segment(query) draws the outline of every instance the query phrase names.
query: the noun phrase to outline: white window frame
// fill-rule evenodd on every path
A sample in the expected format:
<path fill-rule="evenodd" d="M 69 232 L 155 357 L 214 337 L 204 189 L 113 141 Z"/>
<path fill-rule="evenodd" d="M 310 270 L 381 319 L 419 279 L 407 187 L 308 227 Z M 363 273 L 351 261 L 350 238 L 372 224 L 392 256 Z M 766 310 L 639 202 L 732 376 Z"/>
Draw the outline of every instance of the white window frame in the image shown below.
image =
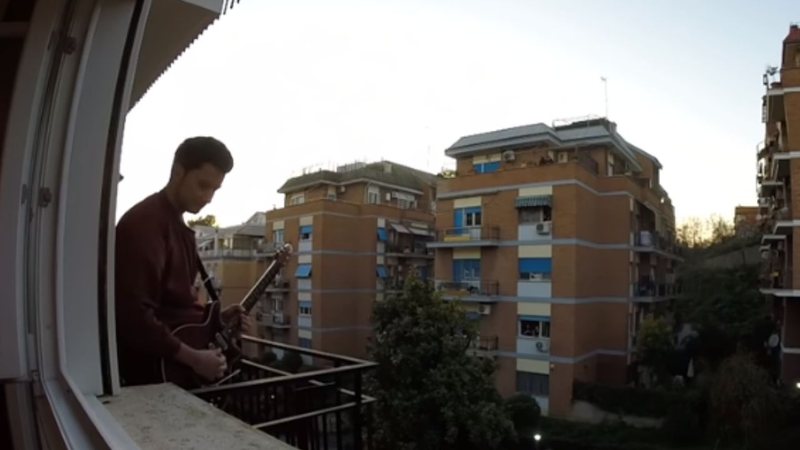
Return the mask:
<path fill-rule="evenodd" d="M 282 244 L 285 242 L 284 239 L 284 229 L 276 229 L 278 230 L 273 230 L 273 242 L 276 244 Z"/>
<path fill-rule="evenodd" d="M 367 191 L 367 204 L 381 204 L 380 192 L 380 188 L 376 186 L 368 186 Z"/>
<path fill-rule="evenodd" d="M 480 227 L 482 224 L 482 210 L 475 212 L 464 212 L 464 225 L 467 227 Z"/>
<path fill-rule="evenodd" d="M 290 206 L 304 204 L 305 202 L 305 194 L 303 193 L 298 193 L 290 196 L 290 203 L 289 201 Z"/>
<path fill-rule="evenodd" d="M 551 325 L 551 320 L 532 320 L 524 318 L 518 318 L 517 322 L 518 334 L 519 338 L 544 340 L 543 339 L 550 340 L 552 332 Z M 532 327 L 538 325 L 539 335 L 531 335 L 523 334 L 523 322 L 530 323 Z"/>

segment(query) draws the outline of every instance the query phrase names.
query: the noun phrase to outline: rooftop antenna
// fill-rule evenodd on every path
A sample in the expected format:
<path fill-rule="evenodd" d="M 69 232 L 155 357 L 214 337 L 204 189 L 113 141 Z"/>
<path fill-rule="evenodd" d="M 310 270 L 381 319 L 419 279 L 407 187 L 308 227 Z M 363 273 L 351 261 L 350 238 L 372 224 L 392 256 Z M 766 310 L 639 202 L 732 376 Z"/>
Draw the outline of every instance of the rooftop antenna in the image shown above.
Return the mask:
<path fill-rule="evenodd" d="M 608 94 L 607 84 L 607 79 L 605 76 L 601 76 L 600 79 L 604 86 L 605 109 L 605 118 L 608 119 L 609 117 Z"/>

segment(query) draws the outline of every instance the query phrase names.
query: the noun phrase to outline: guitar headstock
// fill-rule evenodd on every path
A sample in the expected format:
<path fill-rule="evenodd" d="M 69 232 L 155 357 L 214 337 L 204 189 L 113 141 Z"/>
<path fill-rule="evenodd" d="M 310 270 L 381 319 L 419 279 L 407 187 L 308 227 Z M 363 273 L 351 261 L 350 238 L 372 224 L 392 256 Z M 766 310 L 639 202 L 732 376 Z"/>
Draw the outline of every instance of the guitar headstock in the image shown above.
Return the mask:
<path fill-rule="evenodd" d="M 289 243 L 285 243 L 276 253 L 275 257 L 277 261 L 281 264 L 285 264 L 287 262 L 293 251 L 293 246 Z"/>

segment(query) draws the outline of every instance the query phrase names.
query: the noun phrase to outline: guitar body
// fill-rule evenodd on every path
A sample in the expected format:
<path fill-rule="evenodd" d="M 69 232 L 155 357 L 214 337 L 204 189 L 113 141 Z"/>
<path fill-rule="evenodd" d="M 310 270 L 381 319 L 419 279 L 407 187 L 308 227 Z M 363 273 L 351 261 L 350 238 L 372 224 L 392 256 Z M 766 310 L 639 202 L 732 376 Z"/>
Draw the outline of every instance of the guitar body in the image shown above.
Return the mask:
<path fill-rule="evenodd" d="M 180 325 L 173 330 L 171 334 L 188 346 L 200 350 L 212 348 L 218 346 L 216 338 L 225 329 L 221 317 L 220 302 L 214 301 L 207 305 L 204 315 L 204 319 L 201 323 Z M 174 360 L 161 360 L 161 368 L 163 381 L 173 383 L 185 389 L 192 389 L 201 387 L 209 383 L 208 380 L 204 380 L 189 367 Z M 227 350 L 222 350 L 229 362 L 234 352 L 233 347 L 229 345 Z"/>
<path fill-rule="evenodd" d="M 232 320 L 230 324 L 223 323 L 221 315 L 221 302 L 209 291 L 210 296 L 215 299 L 207 304 L 202 323 L 180 325 L 170 333 L 186 345 L 199 350 L 214 348 L 221 349 L 226 359 L 228 369 L 225 375 L 219 380 L 214 381 L 201 379 L 191 368 L 176 361 L 162 359 L 160 365 L 163 382 L 170 382 L 188 390 L 211 384 L 217 384 L 230 378 L 238 372 L 234 368 L 242 356 L 238 341 L 239 324 L 237 320 Z M 287 259 L 292 250 L 291 245 L 285 244 L 282 249 L 277 252 L 274 260 L 239 304 L 244 314 L 249 314 Z"/>

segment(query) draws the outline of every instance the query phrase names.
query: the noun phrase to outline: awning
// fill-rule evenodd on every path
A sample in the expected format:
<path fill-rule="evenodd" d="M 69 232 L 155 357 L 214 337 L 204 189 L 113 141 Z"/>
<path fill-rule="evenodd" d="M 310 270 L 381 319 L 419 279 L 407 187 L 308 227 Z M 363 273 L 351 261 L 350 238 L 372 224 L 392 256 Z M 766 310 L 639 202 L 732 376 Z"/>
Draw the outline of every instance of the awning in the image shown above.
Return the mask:
<path fill-rule="evenodd" d="M 407 234 L 411 234 L 411 231 L 410 233 L 409 229 L 402 225 L 393 223 L 392 225 L 391 223 L 392 228 L 396 230 L 398 232 Z"/>
<path fill-rule="evenodd" d="M 295 277 L 300 278 L 309 278 L 311 274 L 312 270 L 312 268 L 311 264 L 299 264 L 295 273 Z"/>
<path fill-rule="evenodd" d="M 313 230 L 313 227 L 310 225 L 306 225 L 308 226 L 301 226 L 300 229 L 300 234 L 311 234 Z"/>
<path fill-rule="evenodd" d="M 385 266 L 383 265 L 378 265 L 376 268 L 376 272 L 378 277 L 381 278 L 388 278 L 388 273 Z"/>
<path fill-rule="evenodd" d="M 378 240 L 384 242 L 388 240 L 388 237 L 386 229 L 382 227 L 378 228 L 377 227 L 377 232 Z"/>
<path fill-rule="evenodd" d="M 552 273 L 552 258 L 520 258 L 519 261 L 519 272 L 523 273 Z"/>
<path fill-rule="evenodd" d="M 433 236 L 432 232 L 429 231 L 425 229 L 418 228 L 412 227 L 407 228 L 409 229 L 412 234 L 423 236 Z"/>
<path fill-rule="evenodd" d="M 541 196 L 527 196 L 517 197 L 516 202 L 516 208 L 551 206 L 552 204 L 552 195 L 543 195 Z"/>

